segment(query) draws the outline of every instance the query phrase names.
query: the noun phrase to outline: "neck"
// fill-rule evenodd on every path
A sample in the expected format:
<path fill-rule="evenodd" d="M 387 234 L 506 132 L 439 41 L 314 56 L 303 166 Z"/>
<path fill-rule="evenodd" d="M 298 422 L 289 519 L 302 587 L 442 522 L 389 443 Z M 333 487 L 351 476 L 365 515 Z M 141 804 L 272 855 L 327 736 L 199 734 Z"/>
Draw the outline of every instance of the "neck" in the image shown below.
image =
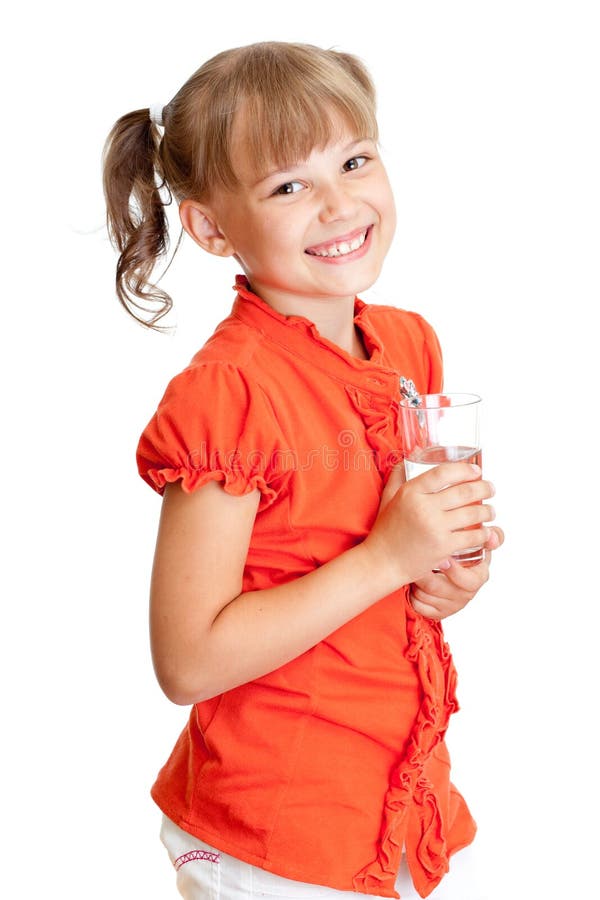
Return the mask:
<path fill-rule="evenodd" d="M 302 314 L 315 324 L 320 335 L 343 349 L 350 354 L 364 356 L 364 351 L 354 323 L 354 299 L 342 301 L 335 301 L 331 303 L 316 305 L 311 309 L 309 304 Z"/>
<path fill-rule="evenodd" d="M 262 298 L 281 314 L 285 316 L 300 316 L 314 323 L 320 335 L 338 346 L 350 354 L 362 359 L 368 358 L 360 333 L 354 324 L 354 297 L 316 299 L 304 298 L 297 302 L 290 302 L 289 298 L 281 298 L 270 294 L 267 299 L 261 294 Z"/>

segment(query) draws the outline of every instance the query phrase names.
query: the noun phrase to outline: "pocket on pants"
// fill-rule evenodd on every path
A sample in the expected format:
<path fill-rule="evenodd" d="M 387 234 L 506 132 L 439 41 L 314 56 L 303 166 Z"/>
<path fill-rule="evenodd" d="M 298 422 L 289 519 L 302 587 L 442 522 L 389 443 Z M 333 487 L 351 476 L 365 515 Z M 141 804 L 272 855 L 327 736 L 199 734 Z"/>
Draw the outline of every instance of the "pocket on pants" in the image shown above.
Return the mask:
<path fill-rule="evenodd" d="M 185 832 L 164 815 L 160 834 L 160 838 L 168 853 L 175 870 L 178 891 L 185 900 L 220 900 L 220 875 L 221 853 L 197 838 Z"/>

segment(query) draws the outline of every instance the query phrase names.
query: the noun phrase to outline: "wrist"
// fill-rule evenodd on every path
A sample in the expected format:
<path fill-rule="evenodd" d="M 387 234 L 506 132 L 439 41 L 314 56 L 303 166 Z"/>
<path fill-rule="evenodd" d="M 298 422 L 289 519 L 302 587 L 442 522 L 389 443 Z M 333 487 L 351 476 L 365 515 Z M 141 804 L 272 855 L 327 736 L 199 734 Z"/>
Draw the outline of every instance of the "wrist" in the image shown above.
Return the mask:
<path fill-rule="evenodd" d="M 375 590 L 381 598 L 410 583 L 412 579 L 402 561 L 397 555 L 392 553 L 370 534 L 355 548 L 362 558 L 362 563 Z"/>

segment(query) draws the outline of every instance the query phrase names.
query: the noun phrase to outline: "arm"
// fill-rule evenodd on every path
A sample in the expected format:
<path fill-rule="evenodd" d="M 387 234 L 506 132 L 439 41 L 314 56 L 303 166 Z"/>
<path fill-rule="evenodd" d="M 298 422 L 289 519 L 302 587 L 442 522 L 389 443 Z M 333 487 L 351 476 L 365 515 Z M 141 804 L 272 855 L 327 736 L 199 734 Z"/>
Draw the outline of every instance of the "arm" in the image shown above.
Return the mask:
<path fill-rule="evenodd" d="M 211 482 L 192 494 L 185 494 L 178 485 L 170 485 L 165 492 L 152 577 L 150 615 L 152 652 L 157 678 L 167 696 L 176 703 L 190 704 L 256 678 L 293 659 L 389 591 L 382 585 L 379 589 L 360 545 L 300 579 L 268 590 L 241 593 L 243 570 L 259 498 L 258 491 L 239 497 L 227 495 L 217 483 Z"/>
<path fill-rule="evenodd" d="M 259 677 L 295 658 L 388 593 L 419 578 L 451 553 L 463 549 L 476 538 L 486 542 L 490 531 L 480 524 L 493 516 L 488 507 L 477 502 L 490 496 L 490 486 L 468 464 L 445 464 L 399 487 L 389 487 L 372 531 L 363 542 L 299 579 L 264 590 L 242 593 L 242 575 L 259 498 L 258 491 L 239 497 L 227 495 L 215 481 L 188 495 L 177 484 L 166 487 L 152 575 L 150 621 L 152 653 L 157 678 L 166 695 L 177 704 L 192 704 Z M 465 535 L 456 529 L 479 524 L 480 530 Z"/>

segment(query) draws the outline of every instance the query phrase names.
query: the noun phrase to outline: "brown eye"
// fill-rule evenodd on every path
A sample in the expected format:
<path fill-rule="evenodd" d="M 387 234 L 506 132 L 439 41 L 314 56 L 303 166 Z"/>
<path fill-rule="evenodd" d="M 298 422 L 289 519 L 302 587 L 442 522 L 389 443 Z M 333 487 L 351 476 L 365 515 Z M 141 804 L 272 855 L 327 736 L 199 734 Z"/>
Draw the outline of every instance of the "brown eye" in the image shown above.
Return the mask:
<path fill-rule="evenodd" d="M 288 182 L 281 185 L 274 191 L 274 195 L 286 195 L 290 194 L 295 193 L 302 189 L 302 183 L 295 181 L 291 182 Z"/>
<path fill-rule="evenodd" d="M 347 160 L 343 167 L 344 171 L 352 171 L 364 166 L 368 158 L 365 156 L 358 156 Z"/>

